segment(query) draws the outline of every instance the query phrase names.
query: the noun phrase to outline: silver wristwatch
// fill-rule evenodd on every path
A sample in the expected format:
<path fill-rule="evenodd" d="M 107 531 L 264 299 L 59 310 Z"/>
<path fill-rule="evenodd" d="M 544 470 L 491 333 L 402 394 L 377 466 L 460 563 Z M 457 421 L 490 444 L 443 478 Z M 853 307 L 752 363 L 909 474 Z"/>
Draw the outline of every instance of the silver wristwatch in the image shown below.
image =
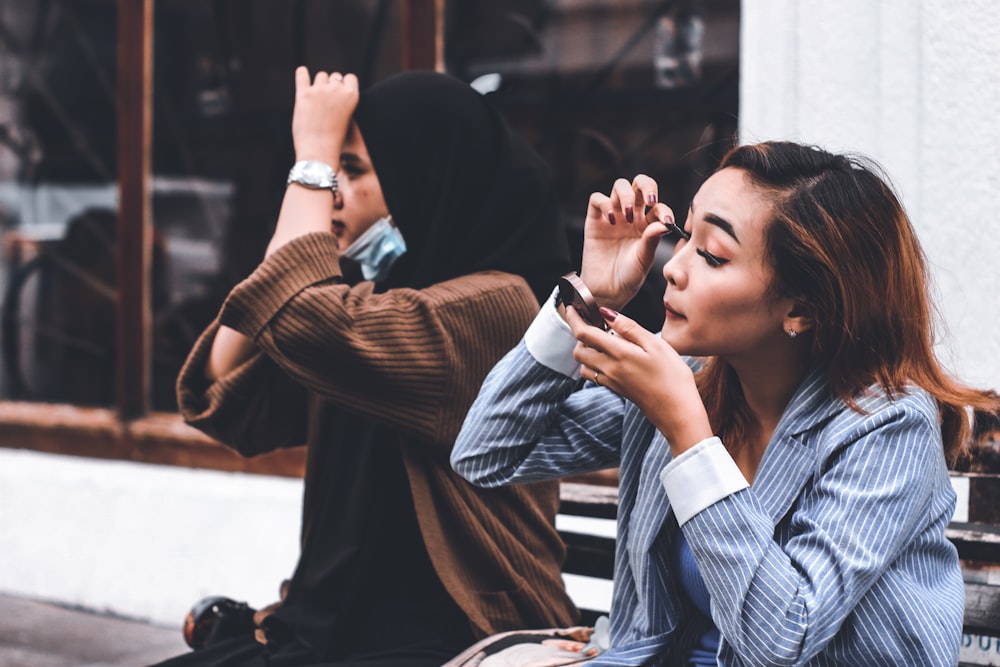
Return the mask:
<path fill-rule="evenodd" d="M 333 193 L 337 193 L 338 185 L 335 171 L 329 164 L 315 160 L 303 160 L 295 163 L 289 172 L 287 184 L 296 183 L 311 189 L 328 189 Z"/>

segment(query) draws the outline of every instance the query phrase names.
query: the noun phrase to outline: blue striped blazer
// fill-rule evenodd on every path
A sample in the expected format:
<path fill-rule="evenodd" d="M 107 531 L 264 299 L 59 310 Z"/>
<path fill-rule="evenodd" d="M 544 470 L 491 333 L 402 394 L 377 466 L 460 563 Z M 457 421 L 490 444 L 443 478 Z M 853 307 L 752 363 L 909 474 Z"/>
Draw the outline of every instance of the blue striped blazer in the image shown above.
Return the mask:
<path fill-rule="evenodd" d="M 712 617 L 721 634 L 719 665 L 818 665 L 955 666 L 962 631 L 964 589 L 956 550 L 943 534 L 956 504 L 944 458 L 935 402 L 919 388 L 893 401 L 874 389 L 858 401 L 864 413 L 850 409 L 832 393 L 822 372 L 810 373 L 796 392 L 775 431 L 751 485 L 724 496 L 678 522 L 660 473 L 672 463 L 668 444 L 634 405 L 607 389 L 581 380 L 570 355 L 574 341 L 566 329 L 543 355 L 523 341 L 491 371 L 467 417 L 452 454 L 452 465 L 468 481 L 488 487 L 620 466 L 618 534 L 611 614 L 611 649 L 590 665 L 678 665 L 702 630 L 670 567 L 670 544 L 679 529 L 684 531 L 711 596 Z M 532 328 L 547 316 L 545 306 Z"/>

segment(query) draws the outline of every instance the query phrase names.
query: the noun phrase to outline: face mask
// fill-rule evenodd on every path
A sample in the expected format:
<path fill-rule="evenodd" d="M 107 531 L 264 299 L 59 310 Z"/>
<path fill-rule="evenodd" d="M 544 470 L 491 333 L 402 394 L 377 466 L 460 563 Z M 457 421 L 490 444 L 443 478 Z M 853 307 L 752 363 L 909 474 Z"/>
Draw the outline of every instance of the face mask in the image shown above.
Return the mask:
<path fill-rule="evenodd" d="M 359 263 L 365 279 L 377 282 L 385 279 L 395 261 L 406 252 L 406 244 L 399 230 L 391 221 L 391 216 L 385 216 L 377 221 L 351 244 L 343 253 L 347 257 Z"/>

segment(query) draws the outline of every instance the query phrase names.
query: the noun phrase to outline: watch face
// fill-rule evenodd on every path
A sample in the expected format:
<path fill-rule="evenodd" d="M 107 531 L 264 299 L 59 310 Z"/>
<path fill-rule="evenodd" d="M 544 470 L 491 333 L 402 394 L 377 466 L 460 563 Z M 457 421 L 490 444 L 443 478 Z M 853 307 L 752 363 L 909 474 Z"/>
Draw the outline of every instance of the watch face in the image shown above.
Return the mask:
<path fill-rule="evenodd" d="M 312 188 L 334 188 L 336 183 L 335 173 L 332 167 L 320 161 L 309 160 L 296 162 L 289 175 L 289 182 L 294 182 Z"/>
<path fill-rule="evenodd" d="M 329 181 L 328 177 L 329 167 L 320 163 L 312 161 L 306 163 L 303 167 L 302 174 L 305 180 L 312 184 L 323 185 Z"/>

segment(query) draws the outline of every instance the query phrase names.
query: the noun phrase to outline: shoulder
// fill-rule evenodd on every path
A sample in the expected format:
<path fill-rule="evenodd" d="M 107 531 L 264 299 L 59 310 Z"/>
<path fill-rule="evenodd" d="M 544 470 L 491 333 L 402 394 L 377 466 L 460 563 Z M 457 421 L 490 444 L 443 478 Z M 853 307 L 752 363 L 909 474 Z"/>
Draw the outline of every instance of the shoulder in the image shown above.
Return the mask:
<path fill-rule="evenodd" d="M 831 456 L 847 448 L 854 451 L 859 444 L 863 447 L 855 453 L 865 452 L 864 456 L 877 455 L 895 457 L 904 456 L 915 464 L 919 459 L 934 467 L 943 461 L 943 443 L 936 402 L 925 390 L 914 387 L 908 388 L 906 392 L 895 396 L 889 396 L 880 387 L 871 387 L 856 398 L 856 408 L 842 402 L 832 417 L 822 428 L 824 447 Z M 873 448 L 864 444 L 878 444 Z"/>
<path fill-rule="evenodd" d="M 912 427 L 929 427 L 935 430 L 939 430 L 937 405 L 932 396 L 923 389 L 913 386 L 909 387 L 903 392 L 897 395 L 889 396 L 880 386 L 874 385 L 862 392 L 856 397 L 857 409 L 844 404 L 834 423 L 844 427 L 872 428 L 888 424 L 905 425 Z"/>

